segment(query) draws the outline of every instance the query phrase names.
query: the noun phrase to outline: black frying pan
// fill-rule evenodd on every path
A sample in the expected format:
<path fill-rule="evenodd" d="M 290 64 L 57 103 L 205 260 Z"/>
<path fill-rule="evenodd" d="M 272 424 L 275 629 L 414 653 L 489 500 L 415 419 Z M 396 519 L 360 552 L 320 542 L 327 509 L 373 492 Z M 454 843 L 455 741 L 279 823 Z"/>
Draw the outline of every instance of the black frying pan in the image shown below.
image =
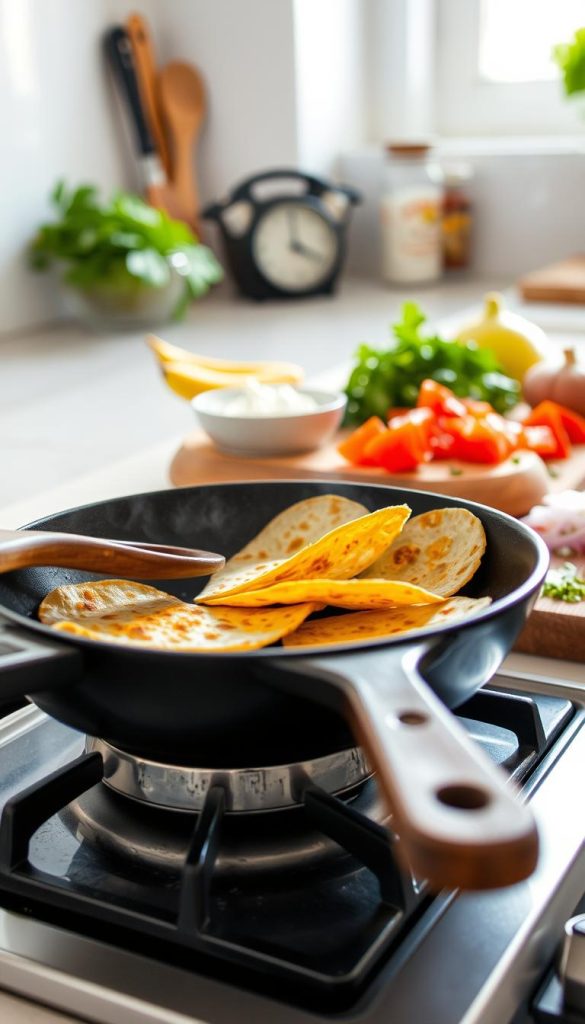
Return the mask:
<path fill-rule="evenodd" d="M 492 676 L 510 649 L 530 609 L 548 565 L 547 549 L 536 535 L 511 517 L 484 507 L 431 494 L 370 485 L 279 481 L 208 486 L 132 496 L 83 507 L 40 520 L 33 527 L 118 539 L 198 547 L 232 556 L 278 512 L 301 499 L 332 492 L 363 503 L 370 510 L 406 502 L 414 515 L 437 507 L 464 506 L 479 515 L 487 533 L 487 549 L 481 568 L 464 592 L 474 596 L 491 595 L 494 604 L 474 617 L 433 630 L 315 653 L 278 647 L 247 653 L 211 654 L 148 651 L 59 634 L 35 620 L 38 605 L 49 589 L 96 576 L 52 567 L 18 570 L 0 577 L 0 609 L 10 621 L 0 641 L 0 700 L 30 694 L 39 707 L 63 722 L 121 748 L 155 760 L 205 767 L 250 767 L 307 760 L 355 744 L 354 731 L 368 749 L 394 813 L 394 822 L 414 870 L 436 883 L 476 888 L 508 884 L 528 875 L 534 866 L 538 842 L 531 816 L 445 708 L 456 707 Z M 202 587 L 203 580 L 152 583 L 189 601 Z"/>

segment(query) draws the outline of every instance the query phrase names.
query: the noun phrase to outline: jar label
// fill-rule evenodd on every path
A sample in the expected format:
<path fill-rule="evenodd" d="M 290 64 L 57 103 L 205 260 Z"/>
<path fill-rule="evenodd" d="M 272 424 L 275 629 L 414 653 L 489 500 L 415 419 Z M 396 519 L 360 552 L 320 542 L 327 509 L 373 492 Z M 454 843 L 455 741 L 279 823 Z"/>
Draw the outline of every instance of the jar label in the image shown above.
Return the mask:
<path fill-rule="evenodd" d="M 382 198 L 380 209 L 382 236 L 382 252 L 383 274 L 387 279 L 400 281 L 433 280 L 440 276 L 442 265 L 441 214 L 441 194 L 439 189 L 433 186 L 415 186 L 397 190 Z"/>

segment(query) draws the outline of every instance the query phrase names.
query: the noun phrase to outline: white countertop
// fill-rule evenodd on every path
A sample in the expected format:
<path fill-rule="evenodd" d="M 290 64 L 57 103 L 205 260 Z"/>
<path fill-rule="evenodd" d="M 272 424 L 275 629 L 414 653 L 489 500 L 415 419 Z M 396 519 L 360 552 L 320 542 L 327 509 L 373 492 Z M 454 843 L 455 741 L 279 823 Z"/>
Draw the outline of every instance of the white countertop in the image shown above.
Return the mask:
<path fill-rule="evenodd" d="M 120 495 L 169 487 L 168 465 L 183 436 L 193 428 L 191 409 L 165 386 L 141 334 L 96 335 L 70 324 L 26 334 L 0 337 L 0 435 L 2 442 L 0 485 L 0 525 L 5 528 L 18 527 L 61 509 Z M 348 359 L 361 341 L 383 346 L 403 301 L 414 298 L 433 322 L 450 320 L 468 307 L 478 304 L 484 292 L 502 286 L 502 282 L 456 278 L 423 290 L 398 291 L 367 280 L 346 281 L 337 297 L 282 303 L 253 303 L 234 297 L 226 286 L 193 307 L 186 322 L 159 330 L 166 340 L 204 354 L 237 359 L 282 358 L 302 363 L 311 379 Z M 511 654 L 502 669 L 515 674 L 548 676 L 583 684 L 583 665 Z M 532 305 L 528 314 L 561 337 L 571 337 L 574 330 L 585 334 L 585 309 Z M 0 1019 L 16 1024 L 62 1024 L 72 1019 L 1 993 Z"/>

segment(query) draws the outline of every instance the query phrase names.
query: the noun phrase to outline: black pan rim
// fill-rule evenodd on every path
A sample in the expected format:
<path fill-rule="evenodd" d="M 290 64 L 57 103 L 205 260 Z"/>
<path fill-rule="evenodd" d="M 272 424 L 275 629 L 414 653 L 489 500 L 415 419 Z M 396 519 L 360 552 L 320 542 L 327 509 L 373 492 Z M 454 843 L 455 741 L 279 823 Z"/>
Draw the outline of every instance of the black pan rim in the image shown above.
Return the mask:
<path fill-rule="evenodd" d="M 253 486 L 258 489 L 283 485 L 298 486 L 336 486 L 343 485 L 368 491 L 376 490 L 394 492 L 402 495 L 406 492 L 425 499 L 436 498 L 441 504 L 436 507 L 465 507 L 481 516 L 481 512 L 504 520 L 532 542 L 537 555 L 536 564 L 527 580 L 519 587 L 506 596 L 495 601 L 484 610 L 447 625 L 411 631 L 401 638 L 386 638 L 335 645 L 320 645 L 295 648 L 272 646 L 246 651 L 220 652 L 192 651 L 169 651 L 145 646 L 120 644 L 62 633 L 36 620 L 20 614 L 2 605 L 0 609 L 1 614 L 11 621 L 46 637 L 54 642 L 58 640 L 93 651 L 97 648 L 123 657 L 145 652 L 157 658 L 169 659 L 198 658 L 244 660 L 294 658 L 373 650 L 388 647 L 413 646 L 427 640 L 450 635 L 469 625 L 488 621 L 531 596 L 540 587 L 550 563 L 550 553 L 541 537 L 533 530 L 511 515 L 479 503 L 434 492 L 394 487 L 390 484 L 316 479 L 279 478 L 267 480 L 222 482 L 181 488 L 167 488 L 121 495 L 60 510 L 20 527 L 24 530 L 48 525 L 52 520 L 63 515 L 94 509 L 128 499 L 154 498 L 172 493 L 191 494 L 206 489 L 230 489 Z"/>

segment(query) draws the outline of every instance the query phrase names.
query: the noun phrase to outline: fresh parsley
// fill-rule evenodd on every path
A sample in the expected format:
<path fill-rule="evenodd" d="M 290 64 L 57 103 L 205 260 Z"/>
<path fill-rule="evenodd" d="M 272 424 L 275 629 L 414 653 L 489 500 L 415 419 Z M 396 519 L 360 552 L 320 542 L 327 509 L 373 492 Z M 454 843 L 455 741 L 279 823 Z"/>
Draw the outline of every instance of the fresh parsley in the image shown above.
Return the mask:
<path fill-rule="evenodd" d="M 565 562 L 562 567 L 549 570 L 545 579 L 542 590 L 544 596 L 572 603 L 576 603 L 585 600 L 585 579 L 579 576 L 577 568 L 573 563 Z"/>
<path fill-rule="evenodd" d="M 182 276 L 185 283 L 185 291 L 175 312 L 176 317 L 182 315 L 190 299 L 199 298 L 224 276 L 221 267 L 210 249 L 201 244 L 187 225 L 171 218 L 163 211 L 150 206 L 131 193 L 118 192 L 105 202 L 100 202 L 96 188 L 90 185 L 83 185 L 72 191 L 60 180 L 50 195 L 56 218 L 40 227 L 30 249 L 30 261 L 33 269 L 44 270 L 54 263 L 60 263 L 64 268 L 64 281 L 80 289 L 90 289 L 97 286 L 120 290 L 142 287 L 159 288 L 168 284 L 174 271 Z"/>
<path fill-rule="evenodd" d="M 345 389 L 348 399 L 345 421 L 346 425 L 359 425 L 372 416 L 384 418 L 391 407 L 413 407 L 416 403 L 420 386 L 424 379 L 431 378 L 448 387 L 458 396 L 487 401 L 501 414 L 518 404 L 520 396 L 520 383 L 507 376 L 491 350 L 479 347 L 473 340 L 463 343 L 441 338 L 437 335 L 425 335 L 422 330 L 426 318 L 416 303 L 408 302 L 403 305 L 401 320 L 392 326 L 394 337 L 388 347 L 380 350 L 363 343 L 355 353 L 356 363 Z"/>

